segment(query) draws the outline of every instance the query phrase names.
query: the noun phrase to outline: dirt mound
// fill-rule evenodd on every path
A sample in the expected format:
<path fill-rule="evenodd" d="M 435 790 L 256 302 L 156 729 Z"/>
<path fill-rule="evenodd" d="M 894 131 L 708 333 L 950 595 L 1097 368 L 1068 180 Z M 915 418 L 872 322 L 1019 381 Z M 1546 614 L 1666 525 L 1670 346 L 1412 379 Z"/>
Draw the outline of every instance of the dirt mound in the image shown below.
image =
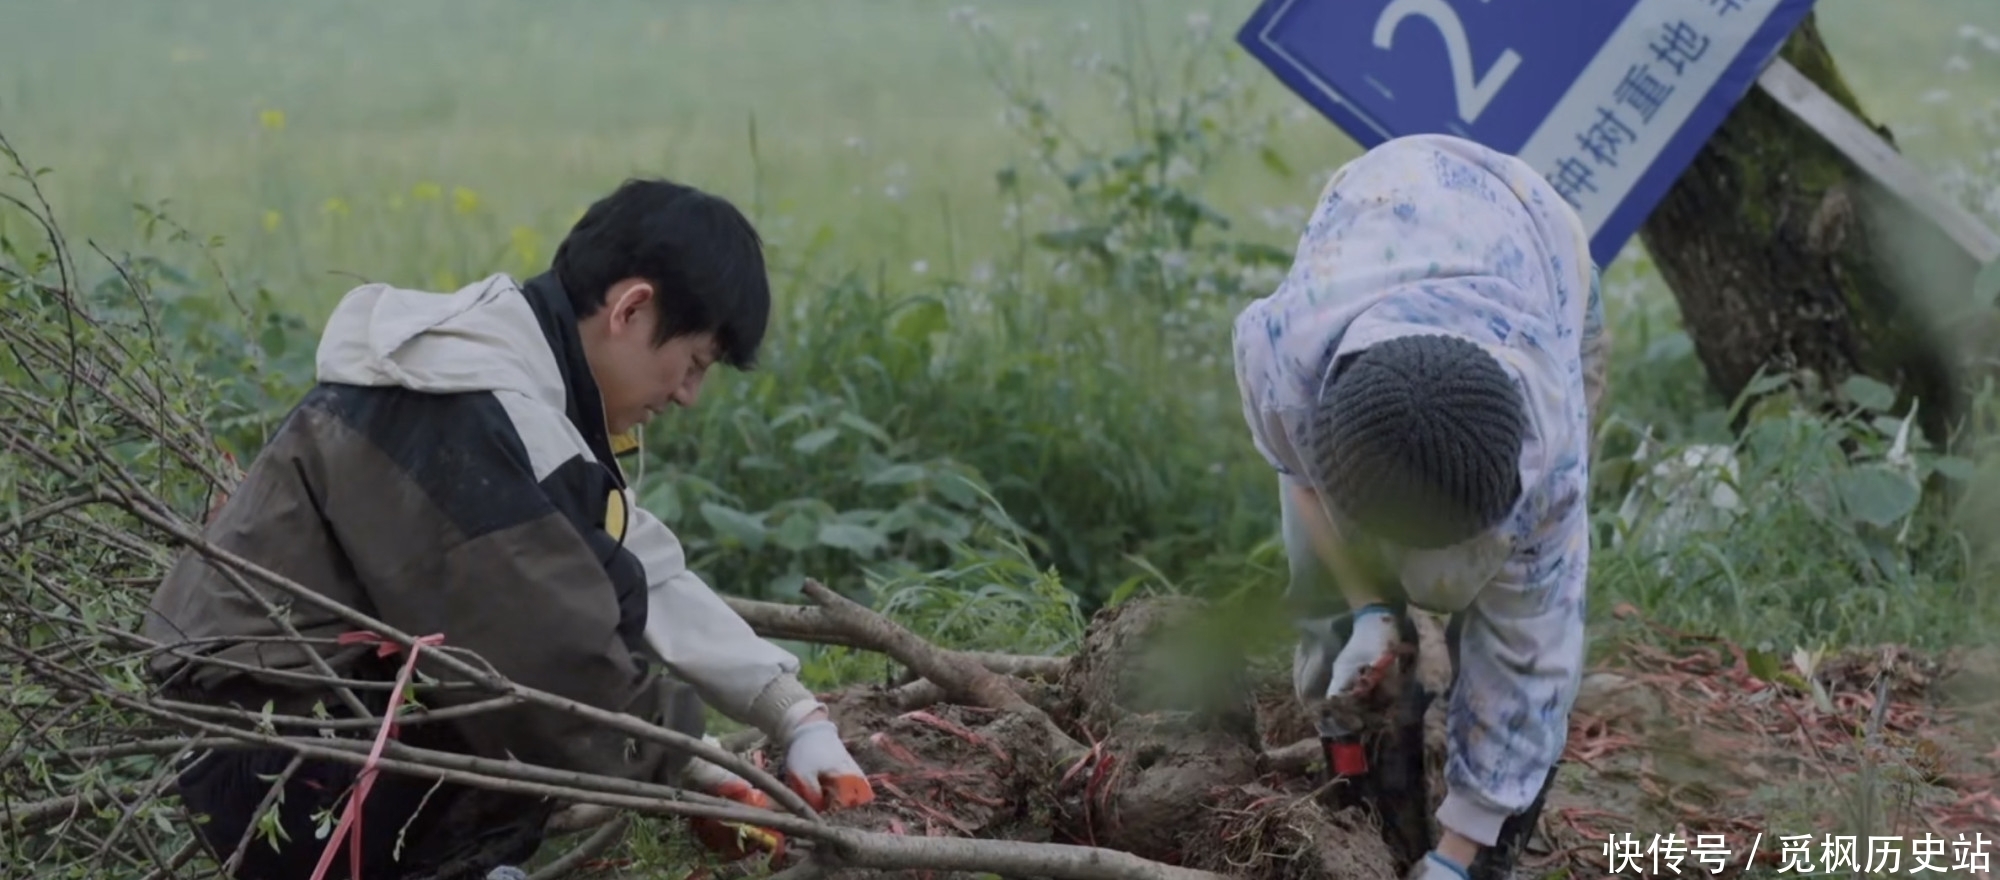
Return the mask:
<path fill-rule="evenodd" d="M 1085 730 L 1104 732 L 1129 716 L 1159 712 L 1192 713 L 1247 731 L 1254 729 L 1254 711 L 1244 697 L 1245 663 L 1234 641 L 1217 632 L 1206 605 L 1194 599 L 1168 597 L 1123 603 L 1100 612 L 1092 621 L 1080 649 L 1067 666 L 1058 683 L 1063 696 L 1054 711 Z"/>
<path fill-rule="evenodd" d="M 866 731 L 849 741 L 857 761 L 871 774 L 879 799 L 867 808 L 838 815 L 839 824 L 898 834 L 1042 841 L 1114 848 L 1162 862 L 1238 876 L 1332 880 L 1400 877 L 1399 867 L 1371 818 L 1356 810 L 1329 810 L 1314 778 L 1259 772 L 1259 756 L 1281 739 L 1288 744 L 1311 730 L 1280 681 L 1249 681 L 1239 658 L 1200 633 L 1200 604 L 1170 599 L 1127 603 L 1097 615 L 1081 649 L 1042 704 L 1073 743 L 1052 742 L 1046 728 L 1017 713 L 948 705 L 904 712 L 890 688 L 866 686 L 825 698 L 841 730 Z"/>

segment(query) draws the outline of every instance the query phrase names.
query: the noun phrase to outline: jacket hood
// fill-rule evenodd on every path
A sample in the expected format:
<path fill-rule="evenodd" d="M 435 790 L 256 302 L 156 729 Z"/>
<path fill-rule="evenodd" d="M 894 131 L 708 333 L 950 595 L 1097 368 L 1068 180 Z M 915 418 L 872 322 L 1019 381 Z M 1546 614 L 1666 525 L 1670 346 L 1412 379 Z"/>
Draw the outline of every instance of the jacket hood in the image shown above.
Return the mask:
<path fill-rule="evenodd" d="M 316 354 L 316 378 L 321 382 L 370 386 L 394 386 L 425 393 L 510 392 L 524 395 L 564 411 L 602 463 L 611 464 L 613 457 L 600 394 L 590 372 L 568 296 L 553 273 L 543 273 L 520 285 L 506 274 L 496 274 L 449 293 L 404 289 L 381 283 L 362 286 L 347 293 L 329 318 Z"/>
<path fill-rule="evenodd" d="M 1572 366 L 1560 352 L 1576 345 L 1594 275 L 1584 227 L 1560 196 L 1523 161 L 1477 144 L 1448 136 L 1417 135 L 1392 140 L 1346 164 L 1329 180 L 1299 240 L 1292 268 L 1274 293 L 1247 306 L 1236 318 L 1233 341 L 1240 390 L 1259 450 L 1281 470 L 1303 478 L 1309 475 L 1301 451 L 1310 444 L 1305 432 L 1329 371 L 1339 358 L 1390 338 L 1439 333 L 1473 341 L 1522 377 L 1537 430 L 1560 431 L 1569 405 Z"/>

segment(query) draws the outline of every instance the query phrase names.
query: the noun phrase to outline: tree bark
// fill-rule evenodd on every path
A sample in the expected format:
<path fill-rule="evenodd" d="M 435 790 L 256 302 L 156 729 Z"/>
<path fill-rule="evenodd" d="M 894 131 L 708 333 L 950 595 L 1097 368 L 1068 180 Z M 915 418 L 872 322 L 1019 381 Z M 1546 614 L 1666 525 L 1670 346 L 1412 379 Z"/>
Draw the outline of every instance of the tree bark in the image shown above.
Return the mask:
<path fill-rule="evenodd" d="M 1699 359 L 1715 389 L 1733 401 L 1763 369 L 1771 372 L 1810 371 L 1821 389 L 1833 389 L 1858 372 L 1897 388 L 1899 412 L 1920 399 L 1919 421 L 1925 434 L 1938 441 L 1962 409 L 1954 361 L 1935 318 L 1912 304 L 1952 286 L 1951 281 L 1910 271 L 1908 214 L 1883 198 L 1881 191 L 1834 148 L 1761 89 L 1753 87 L 1698 154 L 1640 229 L 1640 238 L 1675 298 Z M 1810 14 L 1781 49 L 1781 56 L 1855 115 L 1866 120 Z M 1868 121 L 1887 140 L 1887 129 Z"/>

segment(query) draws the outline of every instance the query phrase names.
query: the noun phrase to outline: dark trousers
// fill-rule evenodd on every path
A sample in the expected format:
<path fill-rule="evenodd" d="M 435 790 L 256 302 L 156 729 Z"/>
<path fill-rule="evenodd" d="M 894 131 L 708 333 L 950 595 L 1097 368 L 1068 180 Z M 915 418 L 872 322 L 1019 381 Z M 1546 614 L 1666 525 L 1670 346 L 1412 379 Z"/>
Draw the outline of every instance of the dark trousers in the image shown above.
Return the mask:
<path fill-rule="evenodd" d="M 220 863 L 230 859 L 254 822 L 239 868 L 231 875 L 239 880 L 307 880 L 317 865 L 353 792 L 360 766 L 337 761 L 305 761 L 285 782 L 280 801 L 269 807 L 277 815 L 267 820 L 258 808 L 294 755 L 288 750 L 211 751 L 185 765 L 179 777 L 180 796 L 188 812 L 202 822 L 200 832 Z M 404 880 L 410 878 L 482 877 L 495 866 L 525 862 L 540 847 L 543 823 L 553 806 L 536 798 L 503 794 L 379 770 L 361 809 L 362 875 L 367 880 Z M 453 745 L 441 726 L 419 725 L 403 728 L 402 741 L 423 749 Z M 338 844 L 326 880 L 350 877 L 348 838 Z"/>
<path fill-rule="evenodd" d="M 361 811 L 362 877 L 368 880 L 480 880 L 496 866 L 525 864 L 541 846 L 548 817 L 563 804 L 538 797 L 463 786 L 379 769 Z M 361 767 L 349 762 L 307 760 L 287 779 L 280 802 L 271 806 L 280 835 L 275 841 L 261 831 L 252 835 L 235 880 L 309 880 L 351 795 Z M 288 750 L 236 750 L 202 753 L 182 769 L 178 780 L 181 799 L 220 864 L 231 858 L 249 826 L 265 813 L 257 809 L 294 754 Z M 655 722 L 697 739 L 706 731 L 703 704 L 691 686 L 663 674 L 657 684 L 665 691 L 666 712 Z M 398 741 L 414 748 L 463 754 L 472 750 L 447 722 L 402 725 Z M 325 880 L 347 879 L 350 840 L 342 840 Z M 686 764 L 687 755 L 669 755 L 660 773 L 675 777 Z M 374 691 L 360 695 L 371 711 L 380 714 L 384 692 Z M 328 699 L 328 713 L 336 718 L 349 716 L 343 704 Z M 359 742 L 371 742 L 375 730 L 345 732 Z M 249 707 L 261 706 L 262 699 L 226 701 Z M 323 823 L 328 837 L 318 836 Z"/>

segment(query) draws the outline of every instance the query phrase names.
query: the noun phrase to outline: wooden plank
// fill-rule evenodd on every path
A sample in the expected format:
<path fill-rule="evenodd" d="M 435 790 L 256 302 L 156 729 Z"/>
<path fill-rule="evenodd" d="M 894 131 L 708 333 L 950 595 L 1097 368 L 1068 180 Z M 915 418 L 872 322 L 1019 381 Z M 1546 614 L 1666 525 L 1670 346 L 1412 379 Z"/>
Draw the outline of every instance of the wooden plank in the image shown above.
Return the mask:
<path fill-rule="evenodd" d="M 2000 258 L 2000 238 L 1972 214 L 1945 197 L 1924 174 L 1869 127 L 1782 58 L 1777 58 L 1759 75 L 1758 86 L 1844 154 L 1854 165 L 1931 220 L 1980 265 L 1990 265 Z"/>

